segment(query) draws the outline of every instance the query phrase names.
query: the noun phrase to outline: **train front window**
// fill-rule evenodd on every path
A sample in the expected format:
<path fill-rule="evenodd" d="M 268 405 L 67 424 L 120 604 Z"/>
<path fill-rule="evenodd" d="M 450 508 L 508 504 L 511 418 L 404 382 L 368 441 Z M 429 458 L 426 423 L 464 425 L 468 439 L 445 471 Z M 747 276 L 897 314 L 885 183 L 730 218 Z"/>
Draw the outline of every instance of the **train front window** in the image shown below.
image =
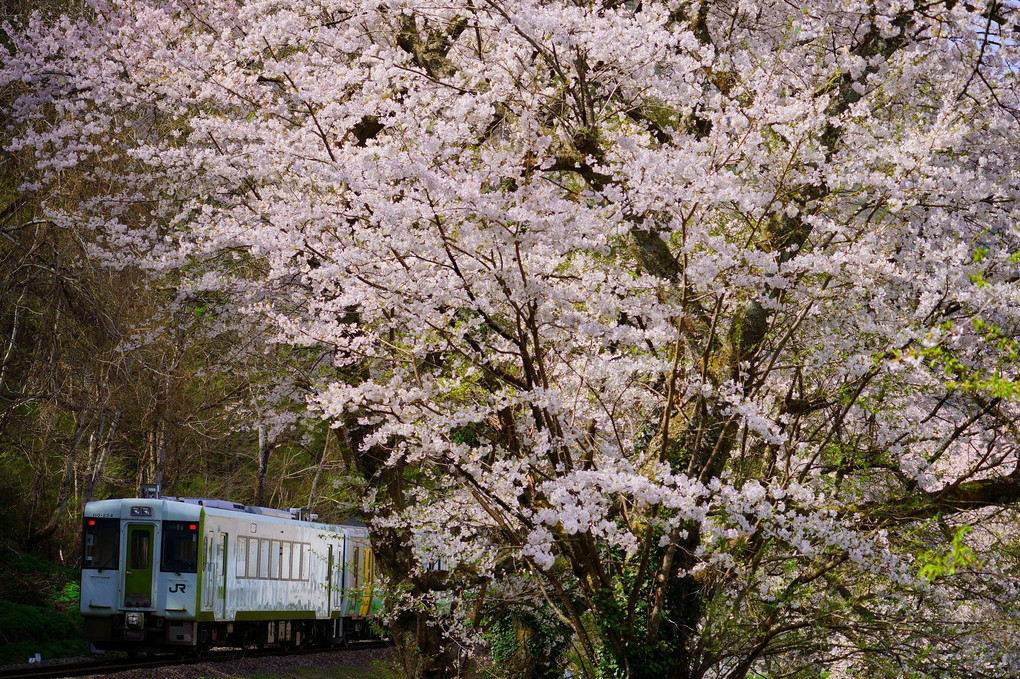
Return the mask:
<path fill-rule="evenodd" d="M 128 568 L 135 570 L 146 570 L 150 569 L 150 539 L 151 533 L 136 529 L 133 533 L 129 528 L 130 542 L 130 551 Z"/>
<path fill-rule="evenodd" d="M 119 519 L 100 519 L 86 518 L 83 533 L 83 569 L 117 569 L 119 562 L 119 549 L 120 523 Z"/>
<path fill-rule="evenodd" d="M 163 572 L 190 573 L 197 573 L 198 551 L 198 527 L 197 522 L 178 521 L 164 521 L 163 526 L 163 535 L 161 568 Z"/>

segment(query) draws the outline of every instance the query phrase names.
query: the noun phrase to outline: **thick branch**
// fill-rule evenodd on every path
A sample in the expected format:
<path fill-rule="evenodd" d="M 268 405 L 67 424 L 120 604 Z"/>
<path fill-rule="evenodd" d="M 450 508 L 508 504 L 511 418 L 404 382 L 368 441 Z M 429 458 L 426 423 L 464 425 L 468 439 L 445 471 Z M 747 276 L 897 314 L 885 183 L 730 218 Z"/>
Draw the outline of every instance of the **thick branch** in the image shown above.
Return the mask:
<path fill-rule="evenodd" d="M 1015 475 L 987 478 L 950 485 L 938 491 L 930 493 L 919 491 L 893 501 L 866 504 L 857 507 L 852 513 L 858 513 L 864 517 L 863 522 L 865 527 L 870 528 L 893 525 L 928 519 L 939 515 L 954 514 L 989 507 L 1010 505 L 1020 502 L 1020 476 Z"/>

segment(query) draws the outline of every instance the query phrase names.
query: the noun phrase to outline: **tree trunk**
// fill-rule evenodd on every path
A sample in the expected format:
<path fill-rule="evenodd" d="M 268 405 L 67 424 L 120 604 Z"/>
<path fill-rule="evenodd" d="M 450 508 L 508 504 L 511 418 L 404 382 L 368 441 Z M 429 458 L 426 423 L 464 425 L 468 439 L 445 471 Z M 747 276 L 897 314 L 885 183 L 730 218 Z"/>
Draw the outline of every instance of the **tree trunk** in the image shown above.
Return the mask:
<path fill-rule="evenodd" d="M 310 510 L 314 505 L 318 484 L 321 478 L 322 472 L 328 458 L 328 448 L 332 432 L 331 428 L 327 430 L 323 446 L 322 454 L 310 487 L 307 506 Z"/>
<path fill-rule="evenodd" d="M 457 659 L 446 639 L 441 626 L 430 623 L 430 613 L 425 611 L 401 611 L 391 623 L 391 632 L 404 679 L 451 679 L 457 675 Z M 411 560 L 409 550 L 405 545 L 410 544 L 399 532 L 389 529 L 383 529 L 372 532 L 373 551 L 378 569 L 391 581 L 410 585 L 412 595 L 425 594 L 427 587 L 410 575 Z"/>
<path fill-rule="evenodd" d="M 114 413 L 113 420 L 105 437 L 103 435 L 101 422 L 99 436 L 93 435 L 90 439 L 90 467 L 88 471 L 88 480 L 83 500 L 84 504 L 91 501 L 95 498 L 95 492 L 102 475 L 103 470 L 111 448 L 112 441 L 115 436 L 120 416 L 120 409 Z"/>
<path fill-rule="evenodd" d="M 254 502 L 255 506 L 264 506 L 265 502 L 265 479 L 267 474 L 269 459 L 274 443 L 268 438 L 266 425 L 260 424 L 258 430 L 258 444 L 259 450 L 258 457 L 259 463 L 254 492 Z"/>
<path fill-rule="evenodd" d="M 146 445 L 142 458 L 139 462 L 136 480 L 136 486 L 139 490 L 143 484 L 161 484 L 163 479 L 163 473 L 165 453 L 165 423 L 161 420 L 157 420 L 146 436 Z"/>
<path fill-rule="evenodd" d="M 11 356 L 16 345 L 18 332 L 19 318 L 22 303 L 27 293 L 27 288 L 23 288 L 15 305 L 13 317 L 11 334 L 9 341 L 0 369 L 0 394 L 3 394 Z"/>
<path fill-rule="evenodd" d="M 79 422 L 77 426 L 71 450 L 67 455 L 57 503 L 47 524 L 31 533 L 28 540 L 28 545 L 33 546 L 51 537 L 59 526 L 61 515 L 66 506 L 76 474 L 77 453 L 84 430 L 84 426 Z"/>
<path fill-rule="evenodd" d="M 457 658 L 447 641 L 440 625 L 429 624 L 433 614 L 427 611 L 403 611 L 396 615 L 391 624 L 391 632 L 404 679 L 452 679 L 457 676 Z M 378 491 L 378 497 L 382 504 L 372 518 L 384 519 L 392 508 L 403 508 L 407 502 L 404 491 L 404 465 L 386 465 L 390 452 L 379 445 L 368 452 L 362 450 L 361 442 L 369 432 L 368 428 L 358 424 L 356 417 L 351 417 L 342 429 L 353 464 L 361 477 Z M 414 566 L 410 536 L 402 531 L 370 524 L 373 554 L 379 571 L 389 582 L 406 584 L 415 596 L 427 593 L 433 586 L 422 578 L 411 575 Z M 387 600 L 387 606 L 392 606 L 394 602 Z"/>

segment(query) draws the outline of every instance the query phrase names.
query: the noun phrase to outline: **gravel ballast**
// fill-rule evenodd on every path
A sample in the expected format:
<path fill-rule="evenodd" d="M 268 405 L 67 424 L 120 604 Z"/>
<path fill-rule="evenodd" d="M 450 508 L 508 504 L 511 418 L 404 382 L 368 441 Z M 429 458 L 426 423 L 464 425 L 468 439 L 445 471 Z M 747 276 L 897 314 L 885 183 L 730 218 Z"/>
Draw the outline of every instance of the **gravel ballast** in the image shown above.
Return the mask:
<path fill-rule="evenodd" d="M 352 679 L 380 679 L 393 676 L 394 653 L 391 648 L 327 651 L 315 654 L 250 658 L 169 666 L 157 669 L 140 669 L 105 675 L 90 675 L 87 679 L 186 679 L 243 678 L 267 675 L 274 677 L 287 677 L 291 676 L 344 678 L 349 674 Z"/>

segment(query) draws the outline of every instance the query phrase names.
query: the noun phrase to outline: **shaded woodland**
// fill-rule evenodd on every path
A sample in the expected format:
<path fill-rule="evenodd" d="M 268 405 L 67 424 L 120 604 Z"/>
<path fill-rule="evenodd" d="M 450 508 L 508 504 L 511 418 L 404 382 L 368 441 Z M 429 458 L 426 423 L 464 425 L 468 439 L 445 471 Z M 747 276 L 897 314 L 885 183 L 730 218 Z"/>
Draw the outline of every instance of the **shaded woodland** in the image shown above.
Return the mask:
<path fill-rule="evenodd" d="M 289 351 L 269 344 L 258 327 L 227 323 L 219 316 L 216 300 L 182 296 L 170 279 L 155 283 L 142 272 L 103 267 L 91 253 L 87 235 L 43 217 L 42 205 L 57 196 L 16 192 L 17 185 L 30 180 L 31 170 L 16 154 L 0 154 L 0 461 L 0 529 L 7 544 L 45 554 L 66 565 L 76 565 L 80 510 L 89 500 L 134 494 L 141 483 L 161 483 L 169 495 L 222 497 L 253 504 L 310 507 L 324 518 L 346 516 L 357 508 L 335 492 L 344 469 L 340 447 L 323 423 L 301 419 L 303 393 L 322 360 L 312 352 Z M 70 175 L 59 199 L 72 200 L 90 187 L 74 184 L 83 181 Z"/>

